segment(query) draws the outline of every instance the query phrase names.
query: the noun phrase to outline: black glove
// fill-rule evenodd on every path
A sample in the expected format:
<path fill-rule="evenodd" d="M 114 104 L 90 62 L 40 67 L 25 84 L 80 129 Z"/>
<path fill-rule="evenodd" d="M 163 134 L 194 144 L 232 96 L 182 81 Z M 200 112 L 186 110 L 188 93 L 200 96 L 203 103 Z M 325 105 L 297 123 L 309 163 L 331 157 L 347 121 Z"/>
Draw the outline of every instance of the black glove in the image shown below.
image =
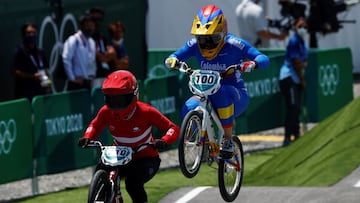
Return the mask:
<path fill-rule="evenodd" d="M 78 142 L 78 146 L 83 148 L 87 146 L 89 144 L 90 140 L 91 139 L 87 138 L 86 138 L 83 137 L 79 138 Z"/>
<path fill-rule="evenodd" d="M 164 148 L 168 147 L 168 145 L 165 141 L 160 139 L 156 139 L 154 142 L 154 148 L 159 149 L 166 149 Z"/>

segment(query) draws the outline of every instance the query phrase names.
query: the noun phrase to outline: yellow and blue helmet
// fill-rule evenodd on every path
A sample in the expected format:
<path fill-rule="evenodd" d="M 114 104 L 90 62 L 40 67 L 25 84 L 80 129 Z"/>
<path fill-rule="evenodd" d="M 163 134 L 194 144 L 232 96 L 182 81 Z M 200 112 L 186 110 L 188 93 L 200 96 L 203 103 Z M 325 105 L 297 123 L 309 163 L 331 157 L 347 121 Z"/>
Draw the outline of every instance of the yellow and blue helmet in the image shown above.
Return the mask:
<path fill-rule="evenodd" d="M 217 56 L 224 43 L 224 41 L 227 31 L 226 19 L 221 9 L 214 5 L 210 4 L 201 8 L 198 12 L 194 19 L 191 31 L 191 34 L 195 36 L 196 38 L 199 49 L 202 56 L 209 60 L 210 60 Z"/>

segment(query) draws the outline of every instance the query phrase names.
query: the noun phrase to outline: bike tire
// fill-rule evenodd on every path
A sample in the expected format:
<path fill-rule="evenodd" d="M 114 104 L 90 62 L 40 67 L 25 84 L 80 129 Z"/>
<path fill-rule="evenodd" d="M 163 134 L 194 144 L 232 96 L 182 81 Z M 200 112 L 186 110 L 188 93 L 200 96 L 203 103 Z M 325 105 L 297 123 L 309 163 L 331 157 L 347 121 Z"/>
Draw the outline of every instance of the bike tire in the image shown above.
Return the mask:
<path fill-rule="evenodd" d="M 227 160 L 221 159 L 219 160 L 218 177 L 219 189 L 222 197 L 226 202 L 230 202 L 234 201 L 237 197 L 240 191 L 242 185 L 242 181 L 244 172 L 244 157 L 242 145 L 240 139 L 235 136 L 232 138 L 235 146 L 234 155 L 231 159 Z M 230 162 L 235 163 L 235 165 L 230 164 Z"/>
<path fill-rule="evenodd" d="M 202 121 L 203 117 L 201 113 L 197 111 L 190 111 L 185 117 L 182 123 L 180 130 L 180 139 L 178 147 L 178 151 L 179 161 L 180 168 L 184 176 L 188 178 L 192 178 L 198 174 L 201 164 L 202 158 L 204 151 L 204 142 L 200 142 L 201 130 Z"/>
<path fill-rule="evenodd" d="M 110 201 L 111 195 L 111 186 L 109 178 L 109 173 L 106 171 L 101 169 L 96 171 L 90 183 L 88 197 L 88 203 L 101 202 L 107 203 L 111 203 L 112 201 L 111 199 Z"/>

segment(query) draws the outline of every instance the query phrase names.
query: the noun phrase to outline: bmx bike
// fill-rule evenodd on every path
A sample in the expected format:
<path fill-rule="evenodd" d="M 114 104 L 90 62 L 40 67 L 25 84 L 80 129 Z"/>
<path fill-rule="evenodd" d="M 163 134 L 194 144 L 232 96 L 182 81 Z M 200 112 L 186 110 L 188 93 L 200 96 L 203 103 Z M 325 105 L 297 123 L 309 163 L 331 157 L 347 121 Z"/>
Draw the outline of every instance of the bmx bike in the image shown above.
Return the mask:
<path fill-rule="evenodd" d="M 180 139 L 178 148 L 179 164 L 183 175 L 188 178 L 193 178 L 199 171 L 203 158 L 205 158 L 210 167 L 215 161 L 218 171 L 218 186 L 222 197 L 225 201 L 230 202 L 234 201 L 238 195 L 241 187 L 244 169 L 244 158 L 242 144 L 239 138 L 235 136 L 231 138 L 235 146 L 232 157 L 228 159 L 221 158 L 219 155 L 221 145 L 223 140 L 224 132 L 217 114 L 213 109 L 208 97 L 218 91 L 222 77 L 218 71 L 191 69 L 186 62 L 180 62 L 176 69 L 181 72 L 186 73 L 189 77 L 189 88 L 192 93 L 200 98 L 200 105 L 186 114 L 182 122 L 180 130 Z M 234 71 L 239 67 L 235 65 L 227 68 L 226 72 Z"/>
<path fill-rule="evenodd" d="M 132 159 L 132 155 L 136 152 L 141 148 L 148 145 L 153 145 L 153 143 L 146 143 L 142 144 L 135 148 L 128 147 L 124 146 L 105 146 L 99 141 L 91 141 L 86 147 L 96 147 L 100 148 L 101 152 L 100 163 L 97 168 L 94 174 L 90 183 L 88 195 L 88 203 L 122 203 L 123 201 L 121 194 L 120 185 L 120 175 L 118 171 L 118 166 L 122 166 L 128 164 Z"/>

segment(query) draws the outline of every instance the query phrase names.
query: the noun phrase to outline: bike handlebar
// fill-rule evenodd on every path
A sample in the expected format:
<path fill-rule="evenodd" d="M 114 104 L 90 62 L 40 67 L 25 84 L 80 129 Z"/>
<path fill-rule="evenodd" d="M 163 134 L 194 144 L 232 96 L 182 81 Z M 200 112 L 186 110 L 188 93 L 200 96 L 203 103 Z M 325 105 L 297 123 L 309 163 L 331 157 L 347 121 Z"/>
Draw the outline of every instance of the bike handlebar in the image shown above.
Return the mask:
<path fill-rule="evenodd" d="M 100 141 L 94 140 L 90 140 L 87 146 L 85 147 L 103 147 L 103 145 Z"/>
<path fill-rule="evenodd" d="M 175 69 L 179 71 L 187 74 L 190 75 L 193 73 L 193 69 L 185 62 L 181 61 L 178 61 L 178 63 L 175 67 Z M 235 71 L 236 70 L 240 70 L 241 66 L 240 64 L 233 64 L 235 65 L 231 65 L 226 68 L 225 71 L 221 72 L 220 74 L 222 77 L 230 73 Z"/>
<path fill-rule="evenodd" d="M 90 140 L 90 141 L 86 147 L 99 147 L 101 148 L 106 147 L 102 144 L 103 143 L 97 140 Z M 154 143 L 152 142 L 146 142 L 148 143 L 143 143 L 136 147 L 134 147 L 132 148 L 133 152 L 137 152 L 141 147 L 146 146 L 150 146 L 154 147 Z"/>
<path fill-rule="evenodd" d="M 187 74 L 190 75 L 194 72 L 193 71 L 186 62 L 179 61 L 177 65 L 176 64 L 175 69 L 177 69 L 179 71 Z"/>

